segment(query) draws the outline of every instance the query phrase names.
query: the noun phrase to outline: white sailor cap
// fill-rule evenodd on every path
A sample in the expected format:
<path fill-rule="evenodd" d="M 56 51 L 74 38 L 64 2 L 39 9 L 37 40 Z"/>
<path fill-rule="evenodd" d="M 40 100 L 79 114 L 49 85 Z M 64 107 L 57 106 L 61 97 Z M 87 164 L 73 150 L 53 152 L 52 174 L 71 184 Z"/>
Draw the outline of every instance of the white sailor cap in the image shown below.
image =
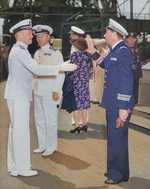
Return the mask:
<path fill-rule="evenodd" d="M 113 30 L 119 33 L 123 36 L 127 36 L 128 34 L 128 33 L 123 26 L 122 26 L 117 22 L 112 19 L 109 19 L 109 25 L 104 29 L 108 29 Z"/>
<path fill-rule="evenodd" d="M 22 30 L 32 30 L 32 23 L 31 19 L 28 19 L 24 20 L 16 24 L 12 27 L 11 27 L 9 31 L 11 32 L 9 33 L 14 33 L 14 34 Z"/>
<path fill-rule="evenodd" d="M 85 32 L 81 29 L 75 26 L 71 26 L 71 31 L 68 33 L 72 33 L 75 34 L 73 33 L 82 34 L 82 36 Z"/>
<path fill-rule="evenodd" d="M 37 25 L 32 28 L 35 30 L 35 35 L 44 34 L 42 33 L 52 34 L 53 33 L 53 29 L 49 26 L 45 25 Z"/>

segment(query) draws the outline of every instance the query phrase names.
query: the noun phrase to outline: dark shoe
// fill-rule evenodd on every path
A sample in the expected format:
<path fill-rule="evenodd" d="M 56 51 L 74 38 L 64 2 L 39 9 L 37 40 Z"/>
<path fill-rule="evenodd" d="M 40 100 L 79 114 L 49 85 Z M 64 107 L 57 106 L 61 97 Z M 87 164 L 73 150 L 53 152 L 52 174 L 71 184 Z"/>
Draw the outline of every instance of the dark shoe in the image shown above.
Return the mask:
<path fill-rule="evenodd" d="M 111 179 L 107 178 L 105 181 L 105 184 L 117 184 L 118 182 L 118 181 Z"/>
<path fill-rule="evenodd" d="M 111 179 L 107 178 L 105 181 L 105 184 L 117 184 L 121 182 L 127 182 L 128 180 L 129 179 L 125 180 L 122 180 L 118 181 Z"/>
<path fill-rule="evenodd" d="M 82 130 L 86 132 L 88 128 L 88 126 L 86 125 L 81 127 L 80 126 L 80 130 Z"/>
<path fill-rule="evenodd" d="M 72 130 L 70 130 L 70 133 L 76 133 L 76 131 L 79 135 L 80 131 L 80 127 L 78 127 Z"/>

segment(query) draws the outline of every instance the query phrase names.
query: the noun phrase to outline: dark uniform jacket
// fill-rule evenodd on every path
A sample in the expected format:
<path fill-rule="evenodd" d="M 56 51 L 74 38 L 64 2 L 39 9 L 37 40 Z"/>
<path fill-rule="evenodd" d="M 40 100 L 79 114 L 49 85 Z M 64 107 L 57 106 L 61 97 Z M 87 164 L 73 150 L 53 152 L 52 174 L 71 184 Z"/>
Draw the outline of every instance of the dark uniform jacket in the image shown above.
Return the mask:
<path fill-rule="evenodd" d="M 134 52 L 135 53 L 132 53 L 133 60 L 132 69 L 134 80 L 140 80 L 138 79 L 142 77 L 142 70 L 141 66 L 140 53 L 138 48 L 134 47 L 133 46 Z"/>
<path fill-rule="evenodd" d="M 101 105 L 103 107 L 107 110 L 123 109 L 127 110 L 129 108 L 131 111 L 134 107 L 134 99 L 132 91 L 133 89 L 133 83 L 132 64 L 133 60 L 132 57 L 132 53 L 129 47 L 129 46 L 126 45 L 124 41 L 122 41 L 119 43 L 113 48 L 100 65 L 100 67 L 105 68 L 104 85 L 104 91 L 102 100 Z M 99 59 L 100 55 L 96 52 L 90 56 L 95 60 L 95 61 Z"/>

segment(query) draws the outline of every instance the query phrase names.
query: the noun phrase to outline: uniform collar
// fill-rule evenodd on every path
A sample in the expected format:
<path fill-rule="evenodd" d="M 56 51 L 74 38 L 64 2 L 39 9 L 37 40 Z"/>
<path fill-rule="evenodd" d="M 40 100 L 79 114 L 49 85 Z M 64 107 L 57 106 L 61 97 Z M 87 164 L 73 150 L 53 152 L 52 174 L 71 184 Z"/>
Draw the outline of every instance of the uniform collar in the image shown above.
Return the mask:
<path fill-rule="evenodd" d="M 117 42 L 112 46 L 112 49 L 114 49 L 119 43 L 123 41 L 124 40 L 121 40 Z"/>
<path fill-rule="evenodd" d="M 50 44 L 48 42 L 46 45 L 41 47 L 41 51 L 42 49 L 43 51 L 49 48 L 50 46 Z"/>
<path fill-rule="evenodd" d="M 28 45 L 22 42 L 18 41 L 16 43 L 17 45 L 21 45 L 22 46 L 26 49 L 28 48 Z"/>

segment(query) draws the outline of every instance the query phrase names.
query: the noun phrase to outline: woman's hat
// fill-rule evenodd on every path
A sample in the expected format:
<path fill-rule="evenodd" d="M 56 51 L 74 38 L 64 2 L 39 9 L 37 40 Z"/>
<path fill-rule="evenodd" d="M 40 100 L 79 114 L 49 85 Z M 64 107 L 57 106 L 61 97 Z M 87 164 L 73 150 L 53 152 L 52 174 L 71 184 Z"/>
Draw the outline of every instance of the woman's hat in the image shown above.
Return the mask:
<path fill-rule="evenodd" d="M 77 49 L 84 50 L 88 48 L 85 38 L 81 37 L 79 37 L 75 40 L 71 40 L 69 41 L 71 45 L 75 46 Z"/>
<path fill-rule="evenodd" d="M 85 32 L 81 29 L 75 26 L 71 26 L 71 31 L 68 33 L 72 34 L 71 33 L 75 34 L 79 34 L 83 35 Z"/>

